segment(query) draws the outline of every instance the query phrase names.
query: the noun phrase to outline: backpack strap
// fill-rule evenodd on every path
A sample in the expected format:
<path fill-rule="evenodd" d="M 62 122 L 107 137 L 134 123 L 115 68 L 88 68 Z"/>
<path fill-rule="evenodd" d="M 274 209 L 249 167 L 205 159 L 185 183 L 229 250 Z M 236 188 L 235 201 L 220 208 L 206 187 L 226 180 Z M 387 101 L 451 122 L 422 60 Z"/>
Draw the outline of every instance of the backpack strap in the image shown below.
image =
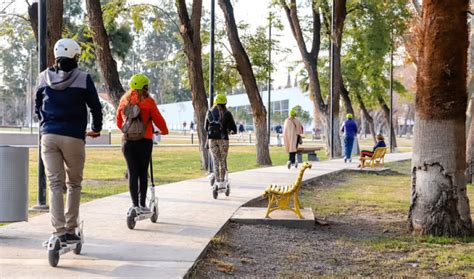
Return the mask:
<path fill-rule="evenodd" d="M 217 119 L 215 117 L 212 110 L 209 110 L 209 114 L 212 116 L 212 120 L 210 119 L 208 120 L 212 121 L 220 121 L 220 119 L 215 120 Z"/>

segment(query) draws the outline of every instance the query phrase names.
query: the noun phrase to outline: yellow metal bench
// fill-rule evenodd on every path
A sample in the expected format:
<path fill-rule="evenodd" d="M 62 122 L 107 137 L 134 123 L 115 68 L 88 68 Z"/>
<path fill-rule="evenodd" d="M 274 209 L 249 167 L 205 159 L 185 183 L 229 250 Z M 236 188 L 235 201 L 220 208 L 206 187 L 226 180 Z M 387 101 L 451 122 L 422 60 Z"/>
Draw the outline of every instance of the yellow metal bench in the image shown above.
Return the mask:
<path fill-rule="evenodd" d="M 304 162 L 299 172 L 296 180 L 293 184 L 285 186 L 271 185 L 266 189 L 264 193 L 264 197 L 268 198 L 268 206 L 265 218 L 268 218 L 270 213 L 274 211 L 279 209 L 284 210 L 289 210 L 293 212 L 301 219 L 304 219 L 300 211 L 301 206 L 299 200 L 298 196 L 303 176 L 305 170 L 312 167 L 312 164 L 308 162 Z M 293 207 L 291 207 L 291 200 L 293 200 Z"/>
<path fill-rule="evenodd" d="M 385 147 L 380 147 L 376 149 L 371 157 L 364 157 L 360 159 L 361 161 L 361 168 L 363 168 L 367 166 L 372 168 L 379 167 L 383 167 L 384 163 L 384 157 L 386 153 L 387 148 Z"/>

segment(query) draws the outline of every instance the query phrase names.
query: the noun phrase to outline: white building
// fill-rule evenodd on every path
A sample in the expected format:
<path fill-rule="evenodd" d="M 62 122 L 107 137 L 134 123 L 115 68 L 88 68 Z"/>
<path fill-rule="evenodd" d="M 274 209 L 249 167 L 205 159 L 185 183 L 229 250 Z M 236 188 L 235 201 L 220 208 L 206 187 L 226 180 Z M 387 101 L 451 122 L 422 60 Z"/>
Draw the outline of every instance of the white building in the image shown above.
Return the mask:
<path fill-rule="evenodd" d="M 290 109 L 298 105 L 302 106 L 302 109 L 309 112 L 312 118 L 314 107 L 308 93 L 304 93 L 298 88 L 286 88 L 288 89 L 271 90 L 271 99 L 272 113 L 276 112 L 280 112 L 282 116 L 286 117 Z M 186 128 L 189 128 L 189 123 L 194 120 L 194 111 L 191 100 L 186 102 L 172 103 L 158 106 L 161 113 L 165 119 L 170 129 L 179 130 L 183 128 L 182 124 L 186 121 L 187 125 Z M 243 109 L 249 109 L 250 104 L 247 94 L 240 94 L 227 96 L 228 101 L 227 106 L 236 110 Z M 266 107 L 268 103 L 268 91 L 264 91 L 262 97 L 263 101 Z M 310 127 L 309 123 L 306 128 Z"/>

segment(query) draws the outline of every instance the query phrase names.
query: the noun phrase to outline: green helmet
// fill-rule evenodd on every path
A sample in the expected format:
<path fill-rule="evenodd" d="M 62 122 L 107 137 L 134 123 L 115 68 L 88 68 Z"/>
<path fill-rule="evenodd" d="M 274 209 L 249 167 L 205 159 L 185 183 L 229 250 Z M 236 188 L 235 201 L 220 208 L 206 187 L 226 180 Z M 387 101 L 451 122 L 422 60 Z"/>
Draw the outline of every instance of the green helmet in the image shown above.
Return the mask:
<path fill-rule="evenodd" d="M 223 105 L 227 104 L 227 99 L 225 95 L 221 93 L 219 94 L 217 94 L 214 100 L 214 103 L 217 105 Z"/>
<path fill-rule="evenodd" d="M 130 88 L 134 90 L 139 90 L 143 89 L 143 87 L 149 84 L 149 79 L 146 75 L 142 74 L 135 74 L 130 78 L 129 83 Z"/>
<path fill-rule="evenodd" d="M 349 113 L 346 115 L 347 119 L 352 119 L 353 117 L 354 116 L 350 113 Z"/>
<path fill-rule="evenodd" d="M 297 111 L 294 107 L 293 109 L 291 109 L 289 113 L 290 117 L 295 117 L 297 115 Z"/>

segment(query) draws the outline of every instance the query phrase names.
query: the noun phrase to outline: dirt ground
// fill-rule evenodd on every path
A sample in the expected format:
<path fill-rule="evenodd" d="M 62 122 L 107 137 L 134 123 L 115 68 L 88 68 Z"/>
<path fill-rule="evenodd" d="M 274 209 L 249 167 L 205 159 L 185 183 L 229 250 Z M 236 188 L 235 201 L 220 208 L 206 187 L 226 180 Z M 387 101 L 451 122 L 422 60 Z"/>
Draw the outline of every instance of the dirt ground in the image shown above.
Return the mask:
<path fill-rule="evenodd" d="M 197 278 L 278 278 L 349 277 L 357 276 L 381 278 L 394 277 L 447 277 L 456 278 L 464 276 L 474 278 L 474 273 L 467 273 L 450 272 L 449 260 L 455 262 L 456 258 L 446 257 L 448 269 L 441 270 L 440 266 L 445 264 L 430 258 L 440 257 L 444 254 L 437 254 L 428 249 L 456 249 L 471 244 L 438 245 L 437 239 L 434 244 L 414 239 L 407 233 L 407 214 L 399 211 L 390 211 L 382 213 L 376 210 L 371 210 L 370 206 L 363 207 L 355 203 L 353 207 L 341 214 L 326 216 L 322 225 L 317 222 L 313 230 L 293 229 L 277 226 L 228 224 L 212 241 L 206 254 L 197 264 L 190 277 Z M 329 186 L 334 187 L 346 180 L 347 176 L 342 179 L 316 182 L 313 187 Z M 469 262 L 467 266 L 473 271 L 474 266 Z"/>
<path fill-rule="evenodd" d="M 389 262 L 398 261 L 404 257 L 404 253 L 397 252 L 380 254 L 365 246 L 363 242 L 376 239 L 381 236 L 388 236 L 400 234 L 406 224 L 395 216 L 349 216 L 327 219 L 328 225 L 324 226 L 317 225 L 313 231 L 258 225 L 243 225 L 231 223 L 214 240 L 209 251 L 199 264 L 195 272 L 196 278 L 237 277 L 273 277 L 306 278 L 316 276 L 390 276 L 395 274 L 399 276 L 428 275 L 425 271 L 418 272 L 416 263 L 408 263 L 397 267 L 397 272 L 393 274 L 393 267 Z"/>

